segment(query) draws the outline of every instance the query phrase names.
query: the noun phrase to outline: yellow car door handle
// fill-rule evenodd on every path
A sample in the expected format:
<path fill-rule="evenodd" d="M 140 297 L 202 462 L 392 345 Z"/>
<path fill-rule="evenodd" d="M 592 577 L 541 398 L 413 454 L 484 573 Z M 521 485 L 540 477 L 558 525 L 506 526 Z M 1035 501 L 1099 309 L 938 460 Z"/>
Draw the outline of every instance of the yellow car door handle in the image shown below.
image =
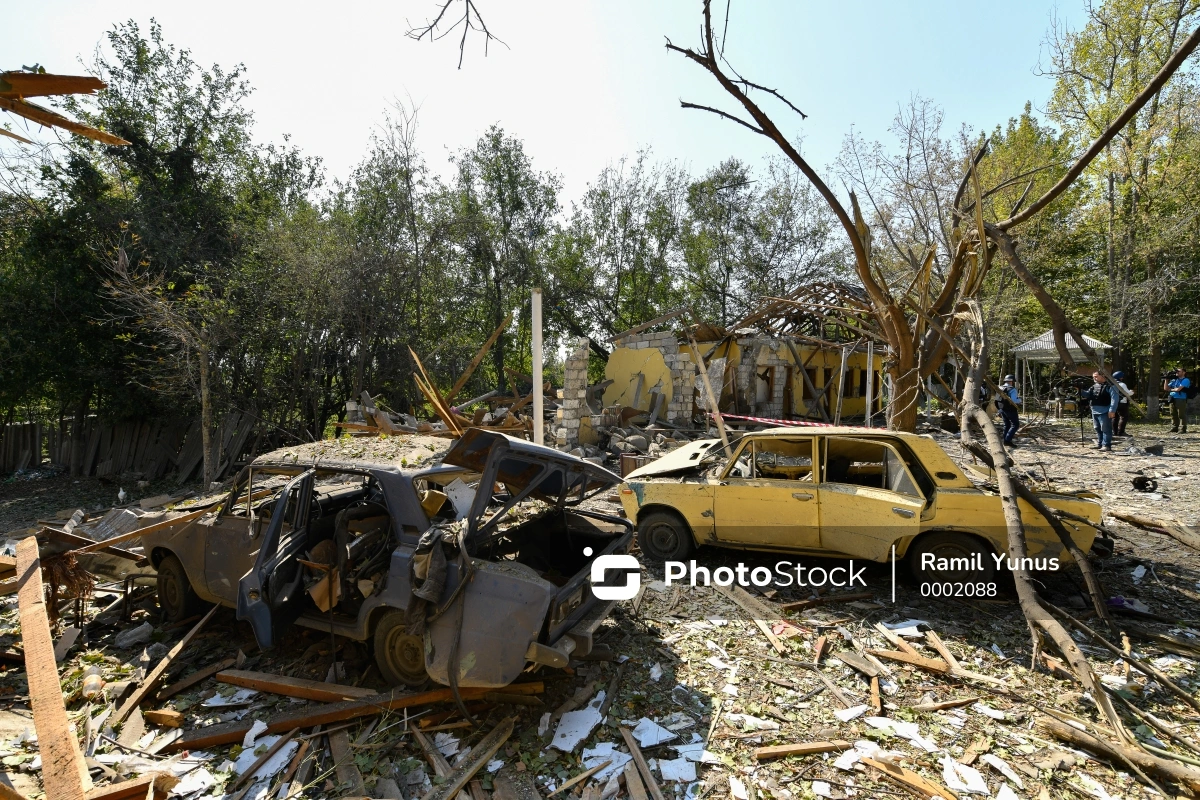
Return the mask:
<path fill-rule="evenodd" d="M 905 518 L 909 519 L 914 518 L 915 512 L 911 510 L 897 507 L 893 507 L 892 510 L 895 513 Z"/>
<path fill-rule="evenodd" d="M 811 500 L 815 496 L 811 493 L 803 492 L 796 492 L 792 493 L 792 497 L 798 500 L 805 501 Z"/>

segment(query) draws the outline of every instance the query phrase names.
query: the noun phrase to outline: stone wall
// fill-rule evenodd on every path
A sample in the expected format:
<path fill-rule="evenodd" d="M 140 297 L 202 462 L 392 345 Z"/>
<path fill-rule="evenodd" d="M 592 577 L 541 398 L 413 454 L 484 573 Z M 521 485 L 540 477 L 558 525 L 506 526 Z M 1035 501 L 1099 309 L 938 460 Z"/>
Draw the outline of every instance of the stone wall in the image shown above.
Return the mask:
<path fill-rule="evenodd" d="M 571 450 L 579 446 L 579 436 L 582 416 L 592 414 L 586 403 L 586 395 L 588 383 L 589 338 L 580 337 L 573 342 L 566 355 L 561 406 L 558 410 L 554 436 L 554 445 L 561 450 Z"/>
<path fill-rule="evenodd" d="M 677 424 L 689 424 L 693 409 L 697 377 L 689 345 L 680 342 L 676 334 L 669 331 L 640 333 L 624 337 L 613 343 L 616 348 L 627 348 L 633 350 L 654 349 L 661 353 L 669 374 L 670 392 L 665 391 L 665 385 L 659 392 L 668 398 L 660 410 L 659 418 Z M 650 394 L 655 388 L 657 379 L 648 375 L 644 382 L 637 407 L 653 413 L 649 404 Z M 611 393 L 606 392 L 606 405 L 609 401 Z M 624 404 L 634 405 L 631 400 Z"/>

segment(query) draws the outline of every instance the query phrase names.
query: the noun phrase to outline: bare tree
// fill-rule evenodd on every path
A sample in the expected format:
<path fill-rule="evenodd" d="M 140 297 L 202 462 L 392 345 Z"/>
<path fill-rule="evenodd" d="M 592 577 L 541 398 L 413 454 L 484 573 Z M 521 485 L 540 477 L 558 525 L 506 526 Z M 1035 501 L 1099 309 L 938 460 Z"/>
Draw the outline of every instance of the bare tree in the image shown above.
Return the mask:
<path fill-rule="evenodd" d="M 486 58 L 489 44 L 494 40 L 507 47 L 504 42 L 492 34 L 479 12 L 475 0 L 443 0 L 435 17 L 424 26 L 410 28 L 405 32 L 408 38 L 418 41 L 428 37 L 430 42 L 438 41 L 461 27 L 461 35 L 459 45 L 460 55 L 457 68 L 461 69 L 468 35 L 472 30 L 484 35 L 484 50 Z M 446 20 L 447 12 L 458 2 L 463 2 L 463 13 L 452 22 Z"/>

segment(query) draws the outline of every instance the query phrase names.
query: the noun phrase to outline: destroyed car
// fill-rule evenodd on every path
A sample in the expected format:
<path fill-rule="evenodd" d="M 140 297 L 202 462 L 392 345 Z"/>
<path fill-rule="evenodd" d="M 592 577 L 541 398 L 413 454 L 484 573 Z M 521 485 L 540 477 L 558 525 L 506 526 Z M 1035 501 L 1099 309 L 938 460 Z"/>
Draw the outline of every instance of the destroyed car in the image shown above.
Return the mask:
<path fill-rule="evenodd" d="M 619 494 L 627 515 L 636 524 L 641 552 L 655 561 L 683 561 L 696 547 L 705 545 L 879 561 L 905 557 L 918 583 L 992 582 L 1007 564 L 1007 530 L 998 493 L 978 488 L 930 436 L 848 427 L 807 428 L 779 428 L 746 434 L 732 444 L 729 458 L 719 439 L 692 442 L 628 474 Z M 1054 531 L 1023 499 L 1020 503 L 1033 569 L 1050 569 L 1071 559 Z M 1046 505 L 1100 524 L 1101 506 L 1077 495 L 1039 493 Z M 1083 552 L 1112 553 L 1111 542 L 1090 525 L 1064 518 L 1063 523 Z"/>
<path fill-rule="evenodd" d="M 571 455 L 493 432 L 470 429 L 438 465 L 418 469 L 364 461 L 321 462 L 310 466 L 261 457 L 240 472 L 226 500 L 211 514 L 144 537 L 144 550 L 157 570 L 159 599 L 167 617 L 176 621 L 194 613 L 201 602 L 237 608 L 237 618 L 248 621 L 261 648 L 277 645 L 285 627 L 293 623 L 372 644 L 378 669 L 390 683 L 417 686 L 429 679 L 449 685 L 449 663 L 459 663 L 457 686 L 500 687 L 512 682 L 530 662 L 560 667 L 590 651 L 594 633 L 616 602 L 596 599 L 589 579 L 592 562 L 601 555 L 628 553 L 635 535 L 628 520 L 578 508 L 580 502 L 621 482 L 616 474 Z"/>

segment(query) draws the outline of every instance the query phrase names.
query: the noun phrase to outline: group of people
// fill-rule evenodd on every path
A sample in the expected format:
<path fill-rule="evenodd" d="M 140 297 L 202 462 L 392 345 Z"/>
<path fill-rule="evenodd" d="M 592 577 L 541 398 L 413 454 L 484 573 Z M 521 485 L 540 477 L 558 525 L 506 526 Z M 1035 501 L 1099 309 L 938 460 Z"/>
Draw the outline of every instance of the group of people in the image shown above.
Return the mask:
<path fill-rule="evenodd" d="M 1116 383 L 1110 383 L 1102 372 L 1093 372 L 1094 385 L 1082 392 L 1081 400 L 1089 405 L 1094 429 L 1097 437 L 1095 449 L 1111 453 L 1113 437 L 1125 437 L 1129 414 L 1131 393 L 1124 381 L 1124 372 L 1118 371 L 1111 374 Z M 1171 433 L 1188 433 L 1187 402 L 1191 393 L 1191 380 L 1181 366 L 1175 372 L 1175 377 L 1163 380 L 1163 387 L 1168 393 L 1172 423 Z M 1015 375 L 1005 375 L 997 398 L 997 409 L 1003 421 L 1004 429 L 1003 435 L 1005 446 L 1015 447 L 1015 437 L 1020 426 L 1018 410 L 1021 402 L 1016 386 Z"/>

